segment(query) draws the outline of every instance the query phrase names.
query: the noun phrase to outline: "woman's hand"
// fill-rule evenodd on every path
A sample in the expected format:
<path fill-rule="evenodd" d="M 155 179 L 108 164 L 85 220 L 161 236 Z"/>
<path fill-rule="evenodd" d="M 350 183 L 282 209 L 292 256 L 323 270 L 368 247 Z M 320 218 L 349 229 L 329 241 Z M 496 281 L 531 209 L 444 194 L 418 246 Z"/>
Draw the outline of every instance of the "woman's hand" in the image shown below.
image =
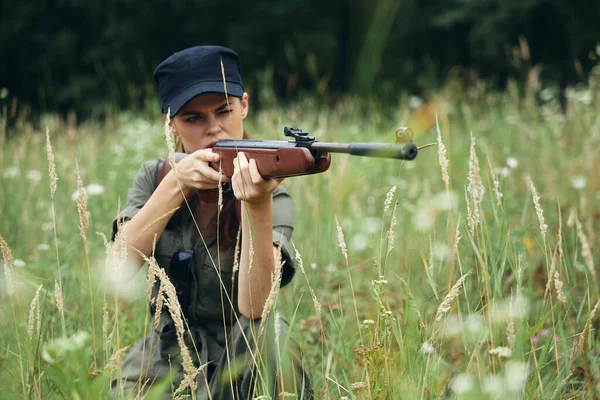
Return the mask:
<path fill-rule="evenodd" d="M 235 197 L 239 200 L 244 201 L 250 205 L 255 205 L 271 199 L 272 193 L 284 179 L 264 179 L 259 173 L 255 159 L 248 160 L 243 152 L 240 151 L 237 156 L 233 161 L 234 165 L 234 172 L 231 181 Z"/>
<path fill-rule="evenodd" d="M 229 178 L 224 174 L 212 168 L 208 163 L 213 163 L 218 165 L 219 159 L 219 155 L 209 148 L 198 150 L 184 158 L 176 165 L 177 179 L 185 188 L 193 190 L 201 190 L 216 189 L 220 182 L 230 182 Z"/>

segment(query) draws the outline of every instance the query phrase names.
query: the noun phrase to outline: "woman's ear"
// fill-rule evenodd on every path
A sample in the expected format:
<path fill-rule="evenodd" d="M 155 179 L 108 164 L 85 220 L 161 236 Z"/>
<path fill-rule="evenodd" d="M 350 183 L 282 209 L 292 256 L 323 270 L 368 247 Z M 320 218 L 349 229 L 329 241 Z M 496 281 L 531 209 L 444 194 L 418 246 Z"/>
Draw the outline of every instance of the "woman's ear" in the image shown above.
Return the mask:
<path fill-rule="evenodd" d="M 249 106 L 249 96 L 247 92 L 244 92 L 243 96 L 240 98 L 241 112 L 242 119 L 245 119 L 248 114 Z"/>

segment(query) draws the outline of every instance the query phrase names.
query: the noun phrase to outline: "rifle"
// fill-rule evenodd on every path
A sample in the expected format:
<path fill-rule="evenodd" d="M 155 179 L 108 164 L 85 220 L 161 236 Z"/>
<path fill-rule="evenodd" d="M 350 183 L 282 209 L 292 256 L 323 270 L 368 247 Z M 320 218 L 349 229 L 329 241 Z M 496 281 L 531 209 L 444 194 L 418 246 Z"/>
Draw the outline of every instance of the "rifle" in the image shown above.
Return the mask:
<path fill-rule="evenodd" d="M 255 159 L 259 173 L 264 178 L 281 178 L 326 172 L 331 163 L 331 153 L 344 153 L 352 155 L 405 160 L 413 160 L 418 155 L 418 148 L 412 143 L 399 144 L 377 143 L 351 143 L 347 144 L 319 142 L 312 136 L 298 128 L 292 128 L 284 127 L 284 135 L 293 139 L 288 141 L 260 140 L 245 139 L 239 140 L 221 140 L 216 143 L 212 151 L 219 154 L 221 171 L 230 178 L 234 171 L 233 160 L 239 151 L 243 151 L 249 159 Z M 159 182 L 170 169 L 169 162 L 164 162 L 159 167 Z M 401 128 L 396 131 L 397 141 L 400 137 L 400 133 L 406 133 L 412 137 L 412 132 L 406 128 Z M 186 154 L 176 153 L 176 162 L 180 161 Z M 219 165 L 211 165 L 214 169 L 219 170 Z"/>

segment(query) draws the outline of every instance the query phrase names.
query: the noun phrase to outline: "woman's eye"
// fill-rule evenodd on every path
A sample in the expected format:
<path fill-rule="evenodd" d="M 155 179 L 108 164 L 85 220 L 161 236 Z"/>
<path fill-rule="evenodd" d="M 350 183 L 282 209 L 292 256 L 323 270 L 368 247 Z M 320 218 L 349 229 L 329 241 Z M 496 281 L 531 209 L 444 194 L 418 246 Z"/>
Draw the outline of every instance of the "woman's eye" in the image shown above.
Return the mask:
<path fill-rule="evenodd" d="M 228 110 L 223 110 L 218 113 L 222 115 L 223 115 L 231 113 L 234 110 L 230 109 L 226 109 Z"/>
<path fill-rule="evenodd" d="M 200 121 L 203 118 L 200 116 L 192 116 L 187 119 L 187 122 L 193 123 L 194 122 Z"/>

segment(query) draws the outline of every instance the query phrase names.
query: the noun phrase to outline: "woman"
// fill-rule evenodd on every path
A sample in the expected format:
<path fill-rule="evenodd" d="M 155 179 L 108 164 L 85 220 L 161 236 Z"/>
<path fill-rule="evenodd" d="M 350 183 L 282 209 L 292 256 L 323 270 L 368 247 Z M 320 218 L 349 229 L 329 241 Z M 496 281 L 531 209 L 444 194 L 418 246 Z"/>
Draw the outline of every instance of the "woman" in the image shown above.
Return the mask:
<path fill-rule="evenodd" d="M 248 94 L 244 92 L 238 55 L 230 49 L 216 46 L 201 46 L 187 49 L 170 56 L 157 67 L 154 74 L 158 87 L 163 115 L 170 117 L 170 129 L 187 155 L 169 172 L 168 164 L 159 159 L 143 163 L 129 191 L 127 205 L 113 223 L 113 238 L 121 232 L 127 249 L 127 260 L 141 267 L 145 261 L 142 255 L 152 255 L 155 238 L 154 256 L 175 287 L 187 325 L 185 342 L 197 367 L 204 366 L 196 378 L 197 393 L 191 394 L 198 399 L 251 399 L 263 394 L 276 398 L 282 393 L 295 393 L 298 398 L 313 398 L 310 382 L 287 335 L 288 324 L 274 312 L 268 321 L 260 321 L 271 287 L 272 275 L 281 267 L 281 286 L 288 284 L 294 273 L 294 253 L 289 242 L 293 228 L 292 200 L 278 180 L 261 178 L 254 160 L 240 152 L 234 161 L 234 174 L 229 178 L 218 171 L 219 156 L 210 150 L 219 139 L 245 139 L 243 124 L 249 109 Z M 158 323 L 151 334 L 135 346 L 124 362 L 120 379 L 112 384 L 116 394 L 137 394 L 145 392 L 152 384 L 171 379 L 167 386 L 170 395 L 183 377 L 174 321 L 163 306 Z M 223 190 L 222 212 L 218 212 L 216 189 L 223 183 L 231 188 Z M 234 271 L 234 261 L 239 227 L 241 232 L 239 243 L 239 270 Z M 155 284 L 154 296 L 160 288 Z"/>

